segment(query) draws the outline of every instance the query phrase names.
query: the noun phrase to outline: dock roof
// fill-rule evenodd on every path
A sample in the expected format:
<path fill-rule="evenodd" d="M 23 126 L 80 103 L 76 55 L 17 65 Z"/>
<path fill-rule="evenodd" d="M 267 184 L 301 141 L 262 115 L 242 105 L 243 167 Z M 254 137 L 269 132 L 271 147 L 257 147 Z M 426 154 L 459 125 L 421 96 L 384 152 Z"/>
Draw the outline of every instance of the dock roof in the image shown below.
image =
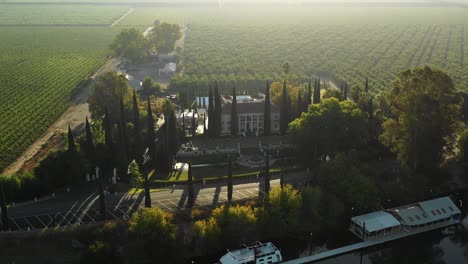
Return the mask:
<path fill-rule="evenodd" d="M 396 208 L 392 210 L 400 217 L 403 224 L 410 225 L 417 225 L 429 223 L 448 218 L 454 215 L 460 214 L 460 210 L 453 202 L 449 197 L 442 197 L 431 200 L 420 202 L 413 204 Z"/>
<path fill-rule="evenodd" d="M 371 213 L 354 217 L 353 216 L 351 220 L 355 223 L 361 227 L 363 227 L 365 221 L 365 228 L 368 233 L 373 232 L 400 225 L 400 223 L 395 217 L 388 213 L 383 211 L 378 211 Z"/>

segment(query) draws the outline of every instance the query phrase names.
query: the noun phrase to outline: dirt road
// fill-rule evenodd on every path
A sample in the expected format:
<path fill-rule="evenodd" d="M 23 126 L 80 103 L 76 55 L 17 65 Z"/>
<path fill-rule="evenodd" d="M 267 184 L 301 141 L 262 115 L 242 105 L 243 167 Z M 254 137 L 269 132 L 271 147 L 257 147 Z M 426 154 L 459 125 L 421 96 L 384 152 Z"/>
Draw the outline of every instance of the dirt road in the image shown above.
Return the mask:
<path fill-rule="evenodd" d="M 116 69 L 116 68 L 120 62 L 118 59 L 111 59 L 92 76 L 94 80 L 75 97 L 72 101 L 72 105 L 63 113 L 61 117 L 54 122 L 45 133 L 32 144 L 11 164 L 2 172 L 2 175 L 11 175 L 21 171 L 27 171 L 33 168 L 37 163 L 39 161 L 45 157 L 50 150 L 60 147 L 64 142 L 63 133 L 67 132 L 69 123 L 73 131 L 78 132 L 84 127 L 84 121 L 86 116 L 90 117 L 87 100 L 97 76 L 98 76 L 105 72 Z"/>

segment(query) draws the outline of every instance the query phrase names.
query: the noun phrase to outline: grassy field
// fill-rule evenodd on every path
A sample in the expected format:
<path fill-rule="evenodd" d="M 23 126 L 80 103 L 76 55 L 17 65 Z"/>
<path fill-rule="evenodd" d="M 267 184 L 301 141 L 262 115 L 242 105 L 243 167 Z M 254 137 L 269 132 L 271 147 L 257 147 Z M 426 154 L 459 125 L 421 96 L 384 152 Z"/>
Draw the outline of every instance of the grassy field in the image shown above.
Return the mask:
<path fill-rule="evenodd" d="M 110 24 L 128 11 L 128 7 L 119 6 L 115 7 L 91 6 L 43 6 L 39 5 L 25 6 L 9 6 L 8 5 L 0 7 L 0 25 L 27 25 L 68 24 L 101 24 L 106 25 Z"/>
<path fill-rule="evenodd" d="M 362 85 L 366 77 L 370 77 L 370 84 L 374 91 L 384 90 L 390 81 L 401 71 L 407 68 L 425 64 L 448 71 L 460 90 L 468 90 L 468 81 L 466 61 L 468 61 L 468 46 L 464 43 L 468 36 L 468 9 L 423 7 L 419 8 L 344 8 L 320 7 L 301 8 L 291 7 L 289 8 L 261 8 L 256 9 L 238 8 L 201 8 L 195 9 L 173 8 L 137 8 L 118 25 L 123 27 L 136 26 L 143 28 L 157 19 L 173 23 L 189 24 L 190 28 L 185 41 L 184 79 L 193 82 L 200 80 L 217 79 L 221 83 L 234 82 L 238 80 L 253 80 L 276 79 L 283 61 L 289 61 L 292 66 L 292 79 L 303 81 L 312 76 L 327 76 L 337 81 L 347 81 L 352 85 Z"/>
<path fill-rule="evenodd" d="M 69 104 L 71 91 L 79 81 L 102 65 L 108 52 L 107 46 L 116 32 L 109 27 L 101 28 L 96 27 L 86 28 L 74 27 L 70 28 L 64 27 L 0 27 L 0 84 L 0 155 L 0 171 L 10 163 L 37 138 L 65 111 Z"/>
<path fill-rule="evenodd" d="M 211 167 L 192 168 L 193 178 L 196 181 L 207 180 L 207 181 L 211 180 L 227 178 L 227 169 L 224 167 L 209 166 Z M 154 182 L 164 183 L 169 182 L 184 182 L 188 180 L 188 171 L 175 171 L 168 174 L 156 174 L 149 179 Z M 247 177 L 249 176 L 254 177 L 263 170 L 262 169 L 254 168 L 241 167 L 233 169 L 233 177 Z M 269 172 L 273 173 L 281 171 L 279 168 L 271 168 Z"/>

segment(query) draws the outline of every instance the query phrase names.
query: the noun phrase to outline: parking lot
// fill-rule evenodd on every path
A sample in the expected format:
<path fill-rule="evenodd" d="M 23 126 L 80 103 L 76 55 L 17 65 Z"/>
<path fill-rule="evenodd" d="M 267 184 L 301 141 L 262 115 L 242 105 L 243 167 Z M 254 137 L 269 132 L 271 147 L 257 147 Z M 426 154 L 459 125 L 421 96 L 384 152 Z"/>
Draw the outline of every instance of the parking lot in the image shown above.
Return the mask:
<path fill-rule="evenodd" d="M 73 210 L 73 205 L 70 210 L 44 214 L 16 217 L 9 217 L 9 227 L 11 231 L 28 231 L 38 229 L 62 227 L 66 227 L 71 225 L 92 224 L 104 220 L 100 212 L 95 203 L 91 208 Z M 134 200 L 109 204 L 107 206 L 105 218 L 107 220 L 128 219 L 137 210 L 144 207 L 143 200 Z M 201 189 L 196 196 L 194 207 L 207 206 L 216 206 L 219 204 L 227 202 L 227 191 L 221 187 L 218 191 L 214 191 L 207 189 Z M 152 195 L 152 206 L 159 207 L 167 211 L 178 211 L 186 208 L 187 204 L 187 198 L 182 191 L 178 198 L 155 199 L 157 195 Z M 233 192 L 233 201 L 240 200 L 259 196 L 259 188 L 250 188 L 235 190 Z"/>

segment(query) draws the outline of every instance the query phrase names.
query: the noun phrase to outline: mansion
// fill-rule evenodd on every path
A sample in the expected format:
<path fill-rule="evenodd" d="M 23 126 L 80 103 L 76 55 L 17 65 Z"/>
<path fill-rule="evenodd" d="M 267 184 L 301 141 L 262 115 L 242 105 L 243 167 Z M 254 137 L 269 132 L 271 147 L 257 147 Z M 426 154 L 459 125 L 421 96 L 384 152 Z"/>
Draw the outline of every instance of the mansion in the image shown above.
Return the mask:
<path fill-rule="evenodd" d="M 237 102 L 237 110 L 238 120 L 234 120 L 238 123 L 238 134 L 255 134 L 259 135 L 263 133 L 265 98 L 263 94 L 257 97 L 245 95 L 236 96 Z M 226 95 L 221 96 L 222 100 L 221 134 L 222 135 L 229 135 L 231 132 L 231 122 L 232 124 L 231 116 L 232 96 Z M 270 111 L 271 123 L 270 121 L 271 128 L 270 130 L 271 134 L 280 134 L 280 108 L 271 103 Z"/>

